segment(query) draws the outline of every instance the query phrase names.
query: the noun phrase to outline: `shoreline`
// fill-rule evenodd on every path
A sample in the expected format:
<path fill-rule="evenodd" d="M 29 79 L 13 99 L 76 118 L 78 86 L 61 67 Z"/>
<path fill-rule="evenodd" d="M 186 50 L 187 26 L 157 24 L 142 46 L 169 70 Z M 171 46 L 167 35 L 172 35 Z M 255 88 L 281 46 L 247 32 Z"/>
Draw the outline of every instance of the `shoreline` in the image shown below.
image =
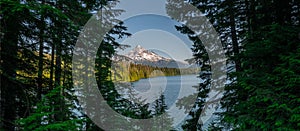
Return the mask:
<path fill-rule="evenodd" d="M 114 81 L 112 82 L 125 83 L 131 83 L 139 81 L 139 80 L 152 78 L 159 77 L 166 77 L 179 76 L 195 75 L 199 75 L 196 73 L 192 73 L 194 74 L 186 74 L 172 75 L 162 75 L 150 77 L 145 78 L 141 78 L 137 80 L 129 81 Z"/>

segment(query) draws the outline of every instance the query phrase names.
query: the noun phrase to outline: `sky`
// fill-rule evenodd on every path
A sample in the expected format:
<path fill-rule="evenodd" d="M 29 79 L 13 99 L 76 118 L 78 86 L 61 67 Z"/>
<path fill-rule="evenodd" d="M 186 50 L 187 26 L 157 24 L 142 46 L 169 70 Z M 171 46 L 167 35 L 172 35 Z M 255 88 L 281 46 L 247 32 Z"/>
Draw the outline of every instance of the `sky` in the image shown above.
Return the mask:
<path fill-rule="evenodd" d="M 128 30 L 126 31 L 132 34 L 130 37 L 116 40 L 122 44 L 126 44 L 132 46 L 124 51 L 120 50 L 117 52 L 120 54 L 124 54 L 126 53 L 138 45 L 140 45 L 145 48 L 153 51 L 160 55 L 171 58 L 176 60 L 183 61 L 188 58 L 192 58 L 192 53 L 191 49 L 192 43 L 185 34 L 181 34 L 180 32 L 176 30 L 175 25 L 181 25 L 181 24 L 165 16 L 152 14 L 145 14 L 141 15 L 134 16 L 129 18 L 124 21 L 124 26 L 126 26 Z"/>
<path fill-rule="evenodd" d="M 124 12 L 116 18 L 123 21 L 125 26 L 129 29 L 126 31 L 132 34 L 132 37 L 116 40 L 122 44 L 126 44 L 131 45 L 131 48 L 124 51 L 119 50 L 119 54 L 124 54 L 138 45 L 140 45 L 146 49 L 150 49 L 155 52 L 166 57 L 167 56 L 176 60 L 183 61 L 188 58 L 192 58 L 192 52 L 190 48 L 192 47 L 192 43 L 185 34 L 181 34 L 180 32 L 176 30 L 175 25 L 180 25 L 182 24 L 171 19 L 166 12 L 166 5 L 167 1 L 165 0 L 120 0 L 118 4 L 112 8 L 124 10 Z"/>

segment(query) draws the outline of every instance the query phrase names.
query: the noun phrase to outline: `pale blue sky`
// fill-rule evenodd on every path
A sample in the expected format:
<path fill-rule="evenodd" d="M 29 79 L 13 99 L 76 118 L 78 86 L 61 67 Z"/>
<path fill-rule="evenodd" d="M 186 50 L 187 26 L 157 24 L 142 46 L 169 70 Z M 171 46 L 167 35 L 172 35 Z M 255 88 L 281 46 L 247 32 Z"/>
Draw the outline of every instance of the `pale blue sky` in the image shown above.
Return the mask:
<path fill-rule="evenodd" d="M 127 31 L 133 35 L 129 38 L 119 39 L 118 41 L 124 44 L 132 45 L 132 47 L 124 51 L 119 51 L 120 54 L 124 54 L 133 48 L 137 45 L 141 45 L 147 49 L 151 49 L 159 54 L 164 53 L 164 56 L 168 56 L 174 59 L 182 61 L 188 58 L 192 58 L 192 53 L 190 49 L 192 45 L 192 43 L 185 34 L 181 34 L 180 32 L 176 30 L 175 25 L 181 25 L 181 24 L 167 17 L 159 15 L 149 14 L 144 15 L 137 15 L 125 20 L 124 25 L 129 28 Z"/>

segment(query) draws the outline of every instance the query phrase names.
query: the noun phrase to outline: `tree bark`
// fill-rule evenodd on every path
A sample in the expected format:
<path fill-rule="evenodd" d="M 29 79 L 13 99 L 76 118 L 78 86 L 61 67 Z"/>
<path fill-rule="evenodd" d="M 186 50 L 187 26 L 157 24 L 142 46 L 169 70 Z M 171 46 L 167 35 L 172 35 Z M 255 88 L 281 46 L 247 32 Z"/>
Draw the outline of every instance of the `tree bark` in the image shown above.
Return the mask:
<path fill-rule="evenodd" d="M 234 1 L 231 1 L 231 6 L 229 6 L 230 16 L 229 15 L 230 19 L 230 28 L 232 41 L 233 49 L 234 56 L 237 56 L 239 53 L 239 45 L 238 41 L 236 28 L 235 17 L 235 13 L 233 7 L 234 9 Z M 237 58 L 236 57 L 235 62 L 236 70 L 237 72 L 241 70 L 241 63 L 239 59 Z"/>
<path fill-rule="evenodd" d="M 43 14 L 41 14 L 40 24 L 39 27 L 40 31 L 39 38 L 39 56 L 38 61 L 39 59 L 38 66 L 38 72 L 37 89 L 37 99 L 40 100 L 41 100 L 42 88 L 43 80 L 42 76 L 43 78 L 43 58 L 44 54 L 43 56 L 44 46 L 44 37 L 45 23 L 45 19 Z M 42 4 L 44 4 L 44 0 L 42 2 Z"/>

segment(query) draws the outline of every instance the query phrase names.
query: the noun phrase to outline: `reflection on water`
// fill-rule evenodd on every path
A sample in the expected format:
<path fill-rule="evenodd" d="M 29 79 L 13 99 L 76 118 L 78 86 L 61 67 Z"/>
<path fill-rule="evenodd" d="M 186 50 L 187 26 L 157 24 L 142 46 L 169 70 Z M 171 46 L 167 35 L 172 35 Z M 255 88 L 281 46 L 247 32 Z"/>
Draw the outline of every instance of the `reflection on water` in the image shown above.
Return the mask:
<path fill-rule="evenodd" d="M 173 119 L 173 126 L 177 126 L 185 119 L 188 114 L 189 110 L 188 106 L 192 107 L 191 105 L 195 102 L 197 95 L 198 91 L 195 87 L 201 82 L 200 78 L 197 78 L 197 75 L 185 75 L 181 76 L 177 76 L 157 77 L 145 79 L 142 79 L 138 81 L 130 83 L 127 88 L 123 88 L 117 87 L 117 91 L 125 98 L 137 102 L 136 100 L 142 104 L 151 103 L 155 102 L 162 94 L 165 96 L 165 103 L 167 106 L 167 112 L 169 116 Z M 178 105 L 177 101 L 184 98 L 189 96 L 193 96 L 191 100 L 187 100 L 186 104 L 192 104 L 190 105 Z"/>
<path fill-rule="evenodd" d="M 159 77 L 144 79 L 142 79 L 138 81 L 133 83 L 132 85 L 134 89 L 145 97 L 153 95 L 157 96 L 157 99 L 161 94 L 162 91 L 165 96 L 165 99 L 167 107 L 169 108 L 173 105 L 176 100 L 181 98 L 185 96 L 191 95 L 197 91 L 193 86 L 197 86 L 200 81 L 200 79 L 196 77 L 198 76 L 196 75 L 185 75 L 181 76 L 177 76 Z M 181 96 L 178 96 L 180 92 Z"/>

